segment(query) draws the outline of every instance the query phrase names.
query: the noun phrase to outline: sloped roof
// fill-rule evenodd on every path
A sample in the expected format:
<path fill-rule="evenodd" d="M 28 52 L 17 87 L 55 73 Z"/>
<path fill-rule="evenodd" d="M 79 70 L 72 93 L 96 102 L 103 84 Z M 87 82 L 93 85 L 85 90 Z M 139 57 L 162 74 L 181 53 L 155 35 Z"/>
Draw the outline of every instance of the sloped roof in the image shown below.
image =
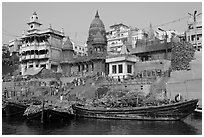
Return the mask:
<path fill-rule="evenodd" d="M 73 50 L 73 46 L 72 42 L 71 42 L 69 37 L 66 37 L 66 41 L 63 43 L 62 48 L 64 50 Z"/>

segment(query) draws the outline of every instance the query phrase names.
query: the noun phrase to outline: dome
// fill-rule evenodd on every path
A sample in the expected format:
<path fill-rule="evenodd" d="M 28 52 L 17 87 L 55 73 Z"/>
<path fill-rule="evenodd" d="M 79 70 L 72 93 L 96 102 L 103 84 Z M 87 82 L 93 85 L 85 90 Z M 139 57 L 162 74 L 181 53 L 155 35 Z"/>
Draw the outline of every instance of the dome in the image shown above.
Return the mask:
<path fill-rule="evenodd" d="M 105 32 L 105 27 L 102 21 L 99 17 L 98 11 L 97 10 L 95 17 L 91 23 L 89 30 L 89 36 L 97 35 L 95 34 L 99 31 L 103 34 L 105 34 L 106 30 Z"/>
<path fill-rule="evenodd" d="M 69 38 L 70 37 L 66 37 L 66 41 L 63 43 L 62 48 L 64 50 L 73 50 L 73 45 Z"/>
<path fill-rule="evenodd" d="M 96 32 L 98 33 L 94 36 L 93 43 L 96 44 L 106 44 L 106 40 L 105 40 L 103 35 L 99 32 Z"/>
<path fill-rule="evenodd" d="M 90 26 L 90 28 L 96 27 L 105 28 L 103 23 L 101 19 L 100 20 L 98 12 L 97 10 L 95 17 L 95 18 L 92 22 Z"/>

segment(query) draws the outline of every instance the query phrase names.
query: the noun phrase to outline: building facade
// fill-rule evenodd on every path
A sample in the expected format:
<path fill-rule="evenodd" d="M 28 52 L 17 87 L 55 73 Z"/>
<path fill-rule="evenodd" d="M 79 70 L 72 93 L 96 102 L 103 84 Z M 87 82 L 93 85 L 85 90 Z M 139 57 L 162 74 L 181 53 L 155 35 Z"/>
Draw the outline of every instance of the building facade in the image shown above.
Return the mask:
<path fill-rule="evenodd" d="M 19 51 L 22 44 L 20 40 L 21 39 L 15 39 L 11 41 L 9 41 L 8 48 L 9 46 L 9 51 L 11 54 L 12 57 L 12 54 L 19 54 Z"/>
<path fill-rule="evenodd" d="M 87 56 L 88 55 L 87 50 L 87 44 L 79 44 L 76 42 L 72 40 L 71 41 L 73 45 L 74 55 L 77 56 Z"/>
<path fill-rule="evenodd" d="M 130 75 L 134 74 L 135 69 L 134 64 L 135 66 L 135 63 L 139 61 L 136 57 L 130 54 L 127 50 L 127 48 L 125 44 L 122 47 L 122 49 L 120 53 L 121 54 L 112 55 L 108 55 L 106 59 L 106 64 L 107 62 L 109 70 L 108 72 L 108 76 L 113 78 L 116 79 L 120 79 L 122 81 L 125 77 L 126 79 L 128 75 Z"/>
<path fill-rule="evenodd" d="M 202 47 L 202 14 L 196 17 L 198 19 L 194 20 L 191 17 L 189 20 L 187 25 L 188 27 L 186 33 L 186 38 L 187 42 L 189 42 L 196 48 L 194 49 L 200 50 Z"/>
<path fill-rule="evenodd" d="M 64 34 L 63 30 L 59 31 L 52 29 L 51 25 L 45 30 L 40 30 L 40 26 L 42 25 L 39 21 L 38 15 L 35 11 L 31 17 L 30 16 L 30 21 L 27 23 L 29 28 L 28 27 L 27 33 L 23 33 L 23 35 L 21 39 L 22 45 L 20 49 L 20 55 L 21 71 L 22 75 L 27 75 L 27 72 L 38 70 L 42 68 L 51 69 L 52 69 L 57 72 L 59 65 L 60 67 L 60 57 L 62 50 L 62 46 L 63 38 L 65 37 Z"/>
<path fill-rule="evenodd" d="M 105 61 L 107 53 L 107 43 L 105 27 L 102 21 L 99 16 L 98 12 L 97 10 L 95 17 L 91 23 L 89 30 L 89 34 L 87 42 L 87 56 L 74 56 L 74 50 L 70 48 L 68 50 L 71 57 L 68 58 L 70 59 L 63 58 L 60 63 L 61 64 L 62 72 L 66 75 L 75 75 L 87 73 L 105 73 Z M 64 47 L 73 47 L 73 45 L 70 41 L 69 44 L 67 41 L 67 45 L 64 45 Z M 65 54 L 68 55 L 68 54 L 69 53 Z"/>
<path fill-rule="evenodd" d="M 124 44 L 127 42 L 132 46 L 135 47 L 136 42 L 139 40 L 143 39 L 145 36 L 145 32 L 136 28 L 130 27 L 122 23 L 118 23 L 120 24 L 115 24 L 110 26 L 110 30 L 107 32 L 107 36 L 108 46 L 107 48 L 108 52 L 113 52 L 118 53 L 120 52 L 123 45 Z"/>

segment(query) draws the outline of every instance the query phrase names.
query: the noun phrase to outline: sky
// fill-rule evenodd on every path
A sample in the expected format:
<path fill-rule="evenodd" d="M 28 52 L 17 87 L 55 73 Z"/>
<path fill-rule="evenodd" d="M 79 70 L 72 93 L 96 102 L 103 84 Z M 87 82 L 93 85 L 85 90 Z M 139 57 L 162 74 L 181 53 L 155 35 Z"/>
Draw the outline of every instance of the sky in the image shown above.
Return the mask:
<path fill-rule="evenodd" d="M 80 44 L 86 43 L 88 36 L 88 31 L 91 23 L 95 16 L 97 10 L 99 11 L 99 15 L 104 24 L 107 32 L 110 26 L 117 23 L 123 23 L 129 26 L 136 27 L 140 29 L 148 29 L 151 23 L 154 28 L 152 29 L 157 30 L 158 26 L 165 30 L 176 30 L 179 32 L 184 32 L 187 28 L 188 13 L 193 13 L 196 9 L 200 14 L 202 11 L 202 2 L 75 2 L 77 3 L 71 2 L 2 2 L 2 44 L 6 44 L 13 39 L 21 37 L 23 30 L 27 30 L 28 26 L 27 24 L 34 11 L 38 13 L 39 21 L 43 24 L 40 28 L 44 29 L 48 28 L 49 24 L 51 24 L 52 28 L 58 30 L 64 29 L 65 35 L 69 36 L 71 39 Z M 176 20 L 175 22 L 165 25 L 161 25 L 173 21 Z M 178 19 L 186 17 L 186 18 L 178 21 Z"/>

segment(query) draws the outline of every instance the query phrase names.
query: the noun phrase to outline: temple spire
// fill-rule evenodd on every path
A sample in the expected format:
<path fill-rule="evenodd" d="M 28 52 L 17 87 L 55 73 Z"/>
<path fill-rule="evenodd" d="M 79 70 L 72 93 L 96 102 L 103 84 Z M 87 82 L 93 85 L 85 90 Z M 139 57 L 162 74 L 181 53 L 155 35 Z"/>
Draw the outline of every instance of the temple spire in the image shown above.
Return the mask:
<path fill-rule="evenodd" d="M 95 18 L 99 18 L 98 9 L 95 16 Z"/>

